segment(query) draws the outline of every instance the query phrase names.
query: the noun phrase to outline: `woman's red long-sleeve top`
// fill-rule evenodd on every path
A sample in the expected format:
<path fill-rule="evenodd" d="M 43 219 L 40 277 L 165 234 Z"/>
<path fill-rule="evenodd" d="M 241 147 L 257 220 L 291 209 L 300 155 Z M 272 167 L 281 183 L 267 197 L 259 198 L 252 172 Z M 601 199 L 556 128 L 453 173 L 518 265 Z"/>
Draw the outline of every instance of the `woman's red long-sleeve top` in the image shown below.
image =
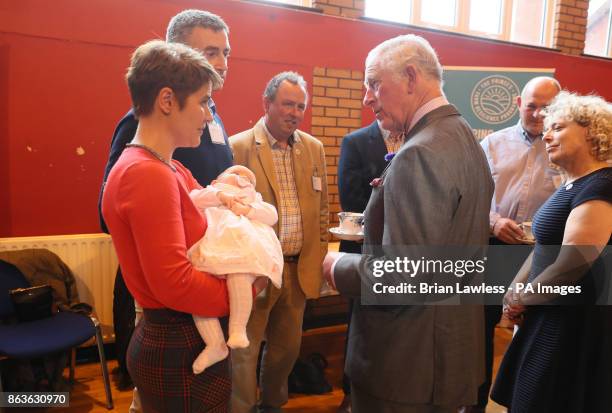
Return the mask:
<path fill-rule="evenodd" d="M 130 147 L 125 149 L 109 175 L 103 194 L 102 211 L 111 233 L 126 285 L 138 303 L 144 308 L 168 308 L 205 317 L 219 317 L 229 314 L 228 295 L 225 281 L 195 269 L 187 258 L 186 251 L 206 232 L 206 222 L 189 197 L 190 191 L 201 187 L 186 168 L 177 161 L 172 161 L 176 172 L 141 148 Z"/>

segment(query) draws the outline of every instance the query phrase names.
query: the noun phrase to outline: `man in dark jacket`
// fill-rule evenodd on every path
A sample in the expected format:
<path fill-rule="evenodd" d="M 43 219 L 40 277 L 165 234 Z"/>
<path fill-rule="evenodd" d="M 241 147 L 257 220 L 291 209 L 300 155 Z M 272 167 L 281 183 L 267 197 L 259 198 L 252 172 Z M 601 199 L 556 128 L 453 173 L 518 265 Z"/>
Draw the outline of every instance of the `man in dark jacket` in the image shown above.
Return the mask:
<path fill-rule="evenodd" d="M 338 182 L 340 201 L 342 211 L 363 213 L 369 200 L 372 188 L 370 184 L 374 179 L 380 177 L 386 164 L 385 157 L 388 152 L 393 151 L 392 142 L 399 141 L 395 139 L 387 139 L 390 141 L 388 146 L 384 135 L 389 135 L 388 131 L 382 130 L 378 122 L 374 121 L 370 125 L 355 131 L 345 136 L 342 141 L 338 169 Z M 344 373 L 343 378 L 343 386 L 344 398 L 336 413 L 347 413 L 351 412 L 350 401 L 350 380 Z M 361 253 L 361 243 L 354 241 L 340 240 L 340 252 Z M 350 327 L 350 316 L 352 309 L 352 300 L 349 300 L 349 329 Z M 346 357 L 346 343 L 345 345 L 345 359 Z"/>

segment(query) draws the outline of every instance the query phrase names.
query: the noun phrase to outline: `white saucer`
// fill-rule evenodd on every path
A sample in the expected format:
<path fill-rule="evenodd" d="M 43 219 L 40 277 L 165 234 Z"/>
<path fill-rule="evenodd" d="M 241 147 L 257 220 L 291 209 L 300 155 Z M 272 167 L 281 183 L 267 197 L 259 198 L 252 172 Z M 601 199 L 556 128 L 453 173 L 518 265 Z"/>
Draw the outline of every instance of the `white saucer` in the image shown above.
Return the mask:
<path fill-rule="evenodd" d="M 529 245 L 535 245 L 536 242 L 535 239 L 519 238 L 517 238 L 521 243 Z"/>
<path fill-rule="evenodd" d="M 330 228 L 329 230 L 333 235 L 339 239 L 349 241 L 357 241 L 361 240 L 365 237 L 364 236 L 363 232 L 362 232 L 355 234 L 350 234 L 343 232 L 342 231 L 339 227 L 334 227 L 336 228 Z"/>

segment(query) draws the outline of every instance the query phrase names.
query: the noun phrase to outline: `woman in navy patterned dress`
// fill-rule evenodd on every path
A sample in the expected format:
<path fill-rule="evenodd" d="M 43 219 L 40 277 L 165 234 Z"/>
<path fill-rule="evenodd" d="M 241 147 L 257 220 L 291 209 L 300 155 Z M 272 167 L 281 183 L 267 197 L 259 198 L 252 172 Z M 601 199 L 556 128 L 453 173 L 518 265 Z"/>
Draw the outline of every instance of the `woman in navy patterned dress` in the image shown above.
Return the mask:
<path fill-rule="evenodd" d="M 491 395 L 492 399 L 507 407 L 511 413 L 612 413 L 612 306 L 594 305 L 610 283 L 610 266 L 604 268 L 601 251 L 612 241 L 612 174 L 610 145 L 612 138 L 612 106 L 599 97 L 575 95 L 562 91 L 547 110 L 545 141 L 550 161 L 564 170 L 567 180 L 540 209 L 534 218 L 533 231 L 537 242 L 533 252 L 515 278 L 504 298 L 504 315 L 521 325 L 504 357 Z M 558 287 L 564 285 L 580 287 L 581 294 L 541 294 L 515 290 L 517 283 L 530 283 L 534 286 Z"/>

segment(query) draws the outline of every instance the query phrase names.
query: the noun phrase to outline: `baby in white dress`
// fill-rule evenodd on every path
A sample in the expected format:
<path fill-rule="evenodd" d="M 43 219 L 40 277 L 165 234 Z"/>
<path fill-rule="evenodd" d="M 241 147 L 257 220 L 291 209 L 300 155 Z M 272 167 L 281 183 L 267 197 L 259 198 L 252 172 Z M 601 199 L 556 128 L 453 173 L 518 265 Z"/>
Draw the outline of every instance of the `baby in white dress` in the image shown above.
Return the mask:
<path fill-rule="evenodd" d="M 276 288 L 280 288 L 282 281 L 283 257 L 280 243 L 272 227 L 278 220 L 277 212 L 274 206 L 263 201 L 261 195 L 255 191 L 256 178 L 252 171 L 242 166 L 232 166 L 225 171 L 206 188 L 192 191 L 190 196 L 194 203 L 205 216 L 208 226 L 204 237 L 192 246 L 187 254 L 195 268 L 227 279 L 230 305 L 229 328 L 229 338 L 226 345 L 221 327 L 217 318 L 205 318 L 194 315 L 195 324 L 205 343 L 206 347 L 193 363 L 193 372 L 198 374 L 211 365 L 227 357 L 229 348 L 248 348 L 249 342 L 246 332 L 246 327 L 252 308 L 252 284 L 257 276 L 267 276 Z"/>

